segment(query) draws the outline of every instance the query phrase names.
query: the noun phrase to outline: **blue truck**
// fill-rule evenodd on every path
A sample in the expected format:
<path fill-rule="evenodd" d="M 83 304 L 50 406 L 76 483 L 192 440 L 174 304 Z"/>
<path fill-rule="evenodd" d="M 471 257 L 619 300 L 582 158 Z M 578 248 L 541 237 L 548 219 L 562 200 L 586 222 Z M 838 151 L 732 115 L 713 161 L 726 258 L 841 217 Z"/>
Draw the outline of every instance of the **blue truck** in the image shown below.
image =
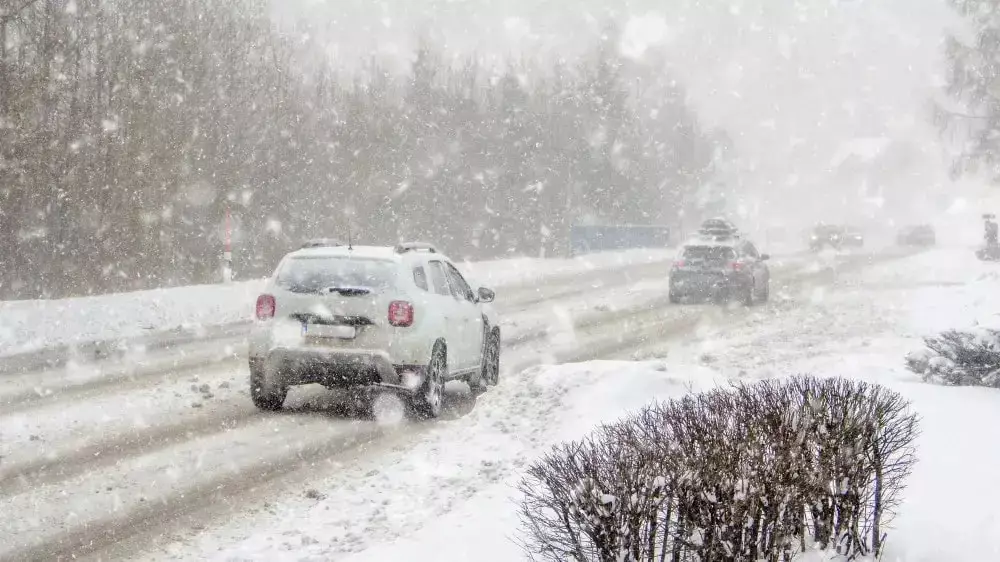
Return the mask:
<path fill-rule="evenodd" d="M 642 248 L 668 248 L 671 241 L 670 235 L 671 231 L 669 227 L 660 225 L 579 225 L 571 227 L 570 236 L 570 248 L 571 256 L 577 256 L 592 253 Z"/>

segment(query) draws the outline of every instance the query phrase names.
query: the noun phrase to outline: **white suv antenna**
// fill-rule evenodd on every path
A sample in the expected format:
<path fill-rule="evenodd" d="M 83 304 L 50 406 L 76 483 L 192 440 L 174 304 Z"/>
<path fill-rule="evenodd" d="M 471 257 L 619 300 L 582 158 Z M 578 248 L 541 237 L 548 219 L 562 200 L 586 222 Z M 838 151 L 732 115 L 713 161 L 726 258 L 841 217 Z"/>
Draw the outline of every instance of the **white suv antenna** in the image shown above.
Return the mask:
<path fill-rule="evenodd" d="M 348 224 L 348 250 L 353 250 L 352 233 L 350 224 Z"/>

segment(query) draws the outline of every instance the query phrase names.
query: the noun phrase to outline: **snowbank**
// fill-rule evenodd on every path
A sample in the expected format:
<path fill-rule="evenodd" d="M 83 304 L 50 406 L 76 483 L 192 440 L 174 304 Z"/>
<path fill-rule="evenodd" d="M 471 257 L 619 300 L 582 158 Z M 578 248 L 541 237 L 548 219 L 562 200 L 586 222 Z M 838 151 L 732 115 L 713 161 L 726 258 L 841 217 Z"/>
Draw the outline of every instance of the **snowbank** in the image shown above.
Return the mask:
<path fill-rule="evenodd" d="M 0 356 L 60 345 L 70 345 L 92 341 L 131 338 L 182 327 L 223 325 L 251 319 L 253 304 L 263 285 L 264 281 L 250 281 L 224 285 L 200 285 L 88 297 L 53 300 L 9 301 L 0 302 Z"/>
<path fill-rule="evenodd" d="M 529 283 L 534 280 L 544 277 L 568 276 L 581 272 L 632 266 L 648 263 L 660 262 L 672 259 L 676 253 L 675 249 L 636 249 L 617 252 L 598 253 L 570 258 L 557 258 L 549 259 L 524 257 L 501 260 L 462 263 L 460 268 L 469 278 L 483 285 L 498 286 L 506 286 Z"/>

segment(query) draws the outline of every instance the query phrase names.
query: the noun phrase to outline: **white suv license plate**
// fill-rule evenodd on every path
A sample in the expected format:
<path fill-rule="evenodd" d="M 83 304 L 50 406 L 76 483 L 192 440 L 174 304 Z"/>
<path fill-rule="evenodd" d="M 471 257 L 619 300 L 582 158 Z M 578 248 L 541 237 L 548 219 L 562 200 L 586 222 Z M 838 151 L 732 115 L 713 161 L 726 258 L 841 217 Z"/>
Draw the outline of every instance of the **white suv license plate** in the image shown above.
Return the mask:
<path fill-rule="evenodd" d="M 338 339 L 345 340 L 354 339 L 357 334 L 357 330 L 355 326 L 306 324 L 303 327 L 303 335 L 309 339 Z"/>

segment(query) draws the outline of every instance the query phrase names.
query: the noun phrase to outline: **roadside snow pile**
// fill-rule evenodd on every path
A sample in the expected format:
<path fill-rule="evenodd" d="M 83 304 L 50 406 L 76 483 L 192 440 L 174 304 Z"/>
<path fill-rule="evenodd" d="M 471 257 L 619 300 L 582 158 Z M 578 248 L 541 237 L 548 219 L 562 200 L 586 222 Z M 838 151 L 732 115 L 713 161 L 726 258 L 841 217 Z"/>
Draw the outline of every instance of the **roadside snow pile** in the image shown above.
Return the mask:
<path fill-rule="evenodd" d="M 880 555 L 886 538 L 885 527 L 914 463 L 912 444 L 917 434 L 917 420 L 901 396 L 880 386 L 834 378 L 793 377 L 715 390 L 649 406 L 636 414 L 600 428 L 585 439 L 561 444 L 530 467 L 522 485 L 521 511 L 529 557 L 539 560 L 647 560 L 673 558 L 705 560 L 777 560 L 812 550 L 834 551 L 848 559 Z"/>
<path fill-rule="evenodd" d="M 249 281 L 225 285 L 201 285 L 68 299 L 24 301 L 0 301 L 0 356 L 51 346 L 134 337 L 182 327 L 221 325 L 251 320 L 255 298 L 263 285 L 263 281 Z"/>
<path fill-rule="evenodd" d="M 473 281 L 485 286 L 508 286 L 527 283 L 542 277 L 554 277 L 590 271 L 612 269 L 666 261 L 673 259 L 676 253 L 676 249 L 636 249 L 617 252 L 604 252 L 568 258 L 517 258 L 478 262 L 465 262 L 460 265 L 461 271 Z"/>

